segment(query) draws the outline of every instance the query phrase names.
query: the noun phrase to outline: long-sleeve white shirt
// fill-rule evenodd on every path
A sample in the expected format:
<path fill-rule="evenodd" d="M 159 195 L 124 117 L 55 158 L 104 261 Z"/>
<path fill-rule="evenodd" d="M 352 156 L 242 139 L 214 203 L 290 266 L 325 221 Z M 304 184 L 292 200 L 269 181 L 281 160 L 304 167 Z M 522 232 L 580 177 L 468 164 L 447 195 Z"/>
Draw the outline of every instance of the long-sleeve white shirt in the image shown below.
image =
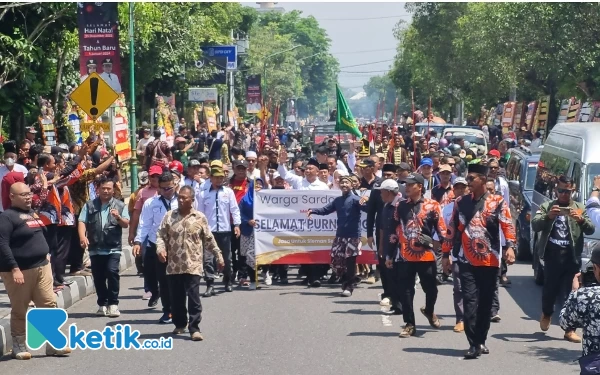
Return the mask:
<path fill-rule="evenodd" d="M 283 164 L 279 164 L 278 172 L 283 179 L 295 190 L 329 190 L 329 186 L 325 183 L 321 181 L 317 178 L 314 182 L 310 182 L 305 178 L 297 175 L 293 173 L 288 173 L 287 168 Z"/>
<path fill-rule="evenodd" d="M 597 197 L 591 197 L 587 200 L 586 205 L 586 210 L 589 217 L 592 222 L 596 228 L 600 228 L 600 199 Z"/>
<path fill-rule="evenodd" d="M 148 240 L 153 243 L 156 243 L 158 229 L 162 221 L 168 210 L 166 206 L 170 205 L 171 210 L 179 208 L 178 207 L 177 195 L 174 195 L 170 201 L 164 197 L 162 200 L 160 194 L 145 201 L 140 215 L 139 224 L 134 242 L 142 243 L 148 236 Z"/>
<path fill-rule="evenodd" d="M 233 218 L 233 225 L 241 225 L 241 217 L 239 208 L 233 190 L 228 187 L 221 187 L 217 190 L 210 185 L 208 189 L 200 191 L 196 198 L 196 209 L 204 214 L 207 218 L 209 226 L 212 232 L 231 232 L 231 218 Z"/>

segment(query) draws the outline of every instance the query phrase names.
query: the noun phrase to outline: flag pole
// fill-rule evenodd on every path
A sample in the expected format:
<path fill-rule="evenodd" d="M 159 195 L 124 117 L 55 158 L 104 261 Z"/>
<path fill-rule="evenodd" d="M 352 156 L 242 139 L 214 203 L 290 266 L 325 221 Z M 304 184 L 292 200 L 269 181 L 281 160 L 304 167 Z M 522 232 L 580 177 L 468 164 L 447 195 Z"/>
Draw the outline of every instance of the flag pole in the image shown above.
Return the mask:
<path fill-rule="evenodd" d="M 416 132 L 415 113 L 414 92 L 412 88 L 411 89 L 411 96 L 412 108 L 413 138 L 413 160 L 415 171 L 417 168 L 417 163 L 416 156 L 417 146 L 416 137 L 414 137 L 414 133 Z"/>
<path fill-rule="evenodd" d="M 431 96 L 429 97 L 428 112 L 428 127 L 427 136 L 427 140 L 429 143 L 430 135 L 430 130 L 431 112 Z"/>

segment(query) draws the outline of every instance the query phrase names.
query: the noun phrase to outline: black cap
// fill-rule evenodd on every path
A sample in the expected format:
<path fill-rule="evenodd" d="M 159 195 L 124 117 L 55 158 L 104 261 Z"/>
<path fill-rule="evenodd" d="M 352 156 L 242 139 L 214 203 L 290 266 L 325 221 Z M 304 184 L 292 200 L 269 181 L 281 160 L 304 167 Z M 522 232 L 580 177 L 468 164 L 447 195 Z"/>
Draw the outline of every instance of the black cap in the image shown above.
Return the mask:
<path fill-rule="evenodd" d="M 247 169 L 248 167 L 248 162 L 245 160 L 234 160 L 232 163 L 233 168 L 237 168 L 237 167 L 241 166 Z"/>
<path fill-rule="evenodd" d="M 425 180 L 421 174 L 413 173 L 412 173 L 403 179 L 402 180 L 404 183 L 409 184 L 417 184 L 424 185 Z"/>
<path fill-rule="evenodd" d="M 306 166 L 307 166 L 311 165 L 316 167 L 319 168 L 320 164 L 314 159 L 310 159 L 307 164 Z"/>
<path fill-rule="evenodd" d="M 319 164 L 319 170 L 328 170 L 328 165 L 324 163 L 320 163 L 322 164 Z"/>
<path fill-rule="evenodd" d="M 407 163 L 405 162 L 401 162 L 403 163 L 400 163 L 398 168 L 401 170 L 406 171 L 410 171 L 411 169 L 410 165 Z"/>
<path fill-rule="evenodd" d="M 592 252 L 590 259 L 590 262 L 597 265 L 598 266 L 600 266 L 600 249 L 594 249 Z"/>
<path fill-rule="evenodd" d="M 363 168 L 368 167 L 374 167 L 375 165 L 374 161 L 373 160 L 369 158 L 366 158 L 361 161 L 358 165 Z"/>
<path fill-rule="evenodd" d="M 480 164 L 469 164 L 468 167 L 468 173 L 474 173 L 482 175 L 487 176 L 489 169 L 486 165 Z"/>
<path fill-rule="evenodd" d="M 113 62 L 111 58 L 105 58 L 102 63 L 104 64 L 102 65 L 107 64 L 111 64 L 111 66 Z"/>
<path fill-rule="evenodd" d="M 396 165 L 389 163 L 385 163 L 382 168 L 382 172 L 393 172 L 395 173 L 397 169 Z"/>

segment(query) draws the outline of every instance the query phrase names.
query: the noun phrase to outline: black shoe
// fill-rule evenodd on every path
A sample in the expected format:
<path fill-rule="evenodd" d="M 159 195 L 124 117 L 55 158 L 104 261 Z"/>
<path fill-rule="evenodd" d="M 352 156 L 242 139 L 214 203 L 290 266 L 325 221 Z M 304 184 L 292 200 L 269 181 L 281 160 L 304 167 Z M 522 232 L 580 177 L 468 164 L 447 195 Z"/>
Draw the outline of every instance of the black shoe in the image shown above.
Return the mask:
<path fill-rule="evenodd" d="M 478 358 L 481 354 L 481 350 L 480 346 L 471 346 L 464 356 L 465 359 L 474 359 Z"/>
<path fill-rule="evenodd" d="M 232 292 L 233 290 L 231 285 L 229 284 L 228 283 L 225 287 L 225 291 L 228 292 Z"/>
<path fill-rule="evenodd" d="M 301 283 L 301 285 L 308 285 L 309 283 L 308 278 L 304 278 Z"/>
<path fill-rule="evenodd" d="M 280 284 L 285 285 L 289 284 L 288 278 L 281 278 L 279 281 Z"/>
<path fill-rule="evenodd" d="M 162 317 L 159 320 L 159 324 L 171 324 L 172 322 L 172 318 L 170 313 L 163 313 Z"/>
<path fill-rule="evenodd" d="M 313 281 L 310 285 L 311 287 L 315 287 L 316 288 L 321 286 L 321 282 L 318 280 Z"/>
<path fill-rule="evenodd" d="M 331 285 L 331 284 L 335 284 L 339 282 L 335 275 L 336 274 L 332 274 L 328 280 L 327 279 L 327 283 Z"/>
<path fill-rule="evenodd" d="M 215 295 L 216 293 L 212 285 L 208 286 L 206 291 L 203 295 L 203 297 L 207 298 Z"/>
<path fill-rule="evenodd" d="M 481 354 L 489 354 L 490 352 L 486 345 L 482 344 L 480 346 L 480 350 Z"/>
<path fill-rule="evenodd" d="M 153 293 L 148 302 L 148 307 L 155 307 L 157 304 L 160 297 L 158 292 L 154 293 Z"/>
<path fill-rule="evenodd" d="M 403 313 L 402 311 L 397 309 L 391 308 L 390 310 L 383 312 L 383 314 L 388 315 L 402 315 Z"/>

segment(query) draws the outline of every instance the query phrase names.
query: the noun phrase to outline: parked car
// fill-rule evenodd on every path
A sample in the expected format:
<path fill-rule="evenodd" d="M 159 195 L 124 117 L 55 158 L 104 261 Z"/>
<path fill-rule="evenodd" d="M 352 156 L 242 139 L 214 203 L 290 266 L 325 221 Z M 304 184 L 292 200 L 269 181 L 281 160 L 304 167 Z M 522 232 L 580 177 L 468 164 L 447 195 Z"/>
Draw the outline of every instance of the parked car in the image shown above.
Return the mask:
<path fill-rule="evenodd" d="M 548 136 L 543 148 L 538 166 L 532 199 L 532 212 L 536 212 L 543 203 L 556 197 L 555 189 L 558 177 L 562 175 L 569 175 L 573 180 L 576 188 L 571 198 L 582 203 L 589 197 L 593 183 L 594 176 L 600 175 L 600 148 L 596 145 L 600 144 L 600 123 L 562 123 L 555 125 Z M 544 263 L 535 250 L 539 234 L 531 232 L 531 245 L 534 250 L 533 257 L 533 266 L 535 282 L 541 286 L 544 279 Z M 600 247 L 600 230 L 597 229 L 591 236 L 584 235 L 584 246 L 581 258 L 581 263 L 584 268 L 588 262 L 592 252 L 596 247 Z"/>
<path fill-rule="evenodd" d="M 530 237 L 531 203 L 538 164 L 541 152 L 541 149 L 530 149 L 524 146 L 508 150 L 509 157 L 505 168 L 510 194 L 510 202 L 508 202 L 516 231 L 517 246 L 516 247 L 516 256 L 518 260 L 531 260 L 533 253 L 530 243 Z"/>

